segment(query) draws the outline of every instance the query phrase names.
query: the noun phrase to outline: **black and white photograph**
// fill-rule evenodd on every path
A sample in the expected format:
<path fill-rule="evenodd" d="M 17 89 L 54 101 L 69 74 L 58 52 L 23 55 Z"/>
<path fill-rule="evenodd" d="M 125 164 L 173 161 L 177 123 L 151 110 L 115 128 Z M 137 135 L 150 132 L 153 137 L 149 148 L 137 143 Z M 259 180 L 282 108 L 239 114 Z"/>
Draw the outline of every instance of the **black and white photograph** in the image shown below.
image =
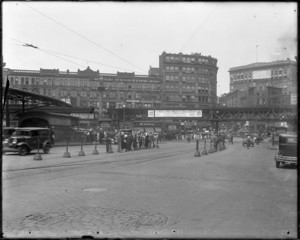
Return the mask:
<path fill-rule="evenodd" d="M 45 238 L 64 239 L 121 239 L 125 238 L 188 239 L 298 239 L 297 183 L 298 159 L 298 96 L 298 1 L 265 2 L 145 1 L 5 1 L 1 3 L 2 67 L 1 113 L 2 151 L 1 171 L 2 185 L 2 238 L 7 239 L 41 239 Z"/>

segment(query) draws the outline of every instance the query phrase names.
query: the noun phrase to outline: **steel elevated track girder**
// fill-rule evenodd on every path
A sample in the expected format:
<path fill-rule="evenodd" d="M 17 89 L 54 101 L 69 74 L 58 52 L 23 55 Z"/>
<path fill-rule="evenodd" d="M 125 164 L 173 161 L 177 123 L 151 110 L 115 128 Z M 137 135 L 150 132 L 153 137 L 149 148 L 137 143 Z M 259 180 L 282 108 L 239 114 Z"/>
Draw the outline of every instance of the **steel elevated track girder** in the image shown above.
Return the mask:
<path fill-rule="evenodd" d="M 293 121 L 297 119 L 297 110 L 295 107 L 281 108 L 262 108 L 256 107 L 258 108 L 225 108 L 211 109 L 211 117 L 212 115 L 211 121 L 218 121 L 222 122 L 229 121 L 265 121 L 269 120 L 286 121 Z"/>

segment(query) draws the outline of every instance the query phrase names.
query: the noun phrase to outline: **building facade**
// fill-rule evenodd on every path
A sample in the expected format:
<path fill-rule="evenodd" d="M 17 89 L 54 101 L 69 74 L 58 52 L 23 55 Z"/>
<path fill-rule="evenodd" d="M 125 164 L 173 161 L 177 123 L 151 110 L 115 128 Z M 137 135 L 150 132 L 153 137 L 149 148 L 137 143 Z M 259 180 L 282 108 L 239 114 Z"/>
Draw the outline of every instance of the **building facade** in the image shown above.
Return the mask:
<path fill-rule="evenodd" d="M 160 76 L 162 76 L 162 88 L 163 106 L 166 108 L 200 108 L 206 106 L 215 106 L 217 102 L 217 73 L 218 69 L 217 64 L 217 59 L 213 58 L 210 56 L 203 56 L 199 53 L 187 54 L 175 54 L 163 52 L 159 57 L 159 64 Z M 155 73 L 154 69 L 150 69 L 150 71 Z"/>
<path fill-rule="evenodd" d="M 4 68 L 2 73 L 4 79 L 8 78 L 10 82 L 10 87 L 27 91 L 43 95 L 62 100 L 70 104 L 73 108 L 69 114 L 81 118 L 81 123 L 88 127 L 103 121 L 101 126 L 112 124 L 114 128 L 121 128 L 144 124 L 149 124 L 142 121 L 146 119 L 133 119 L 127 116 L 129 109 L 143 110 L 144 109 L 200 109 L 204 107 L 212 107 L 217 105 L 217 59 L 197 53 L 191 54 L 174 54 L 163 52 L 159 57 L 159 67 L 150 67 L 148 75 L 137 75 L 133 72 L 101 73 L 99 70 L 95 71 L 88 67 L 84 70 L 70 71 L 63 71 L 56 69 L 25 70 Z M 194 119 L 171 119 L 165 119 L 164 126 L 165 129 L 173 128 L 178 130 L 192 126 L 196 129 L 204 125 L 209 127 L 210 123 L 206 123 L 200 122 Z M 10 104 L 21 104 L 10 100 Z M 136 116 L 142 115 L 136 112 Z M 3 81 L 3 87 L 6 81 Z M 155 122 L 156 125 L 160 124 Z"/>
<path fill-rule="evenodd" d="M 297 102 L 297 62 L 287 59 L 273 62 L 254 63 L 247 65 L 235 67 L 229 69 L 230 85 L 230 92 L 222 95 L 219 99 L 219 106 L 236 107 L 267 107 L 271 108 L 276 107 L 285 107 L 296 106 Z M 275 126 L 276 122 L 258 122 L 250 121 L 248 124 L 249 129 L 253 131 L 268 129 L 270 129 Z M 246 122 L 241 122 L 240 127 Z M 281 122 L 284 126 L 287 123 Z"/>
<path fill-rule="evenodd" d="M 245 90 L 241 90 L 237 89 L 231 92 L 222 95 L 219 99 L 219 105 L 229 107 L 283 107 L 291 105 L 291 100 L 290 95 L 283 92 L 283 88 L 272 86 L 268 86 L 261 85 L 257 86 L 250 86 Z"/>
<path fill-rule="evenodd" d="M 160 94 L 161 80 L 159 77 L 144 75 L 136 75 L 133 73 L 125 73 L 119 72 L 116 74 L 107 74 L 92 70 L 88 67 L 86 70 L 74 72 L 66 71 L 59 71 L 59 69 L 22 70 L 8 69 L 4 71 L 10 82 L 10 87 L 19 89 L 47 96 L 59 99 L 69 103 L 76 108 L 99 108 L 99 100 L 101 93 L 100 87 L 102 87 L 103 96 L 102 107 L 104 108 L 117 107 L 118 103 L 124 104 L 128 107 L 152 107 L 156 104 L 161 104 Z M 3 80 L 3 85 L 6 83 Z"/>
<path fill-rule="evenodd" d="M 272 62 L 256 63 L 251 64 L 242 66 L 230 68 L 229 72 L 230 78 L 230 92 L 233 92 L 237 90 L 244 91 L 250 89 L 248 88 L 256 87 L 262 91 L 264 91 L 264 88 L 269 86 L 282 89 L 282 94 L 285 99 L 290 99 L 290 104 L 295 105 L 297 104 L 297 63 L 288 59 L 286 60 L 276 61 Z M 257 101 L 260 101 L 260 105 L 263 105 L 264 99 L 259 96 Z"/>

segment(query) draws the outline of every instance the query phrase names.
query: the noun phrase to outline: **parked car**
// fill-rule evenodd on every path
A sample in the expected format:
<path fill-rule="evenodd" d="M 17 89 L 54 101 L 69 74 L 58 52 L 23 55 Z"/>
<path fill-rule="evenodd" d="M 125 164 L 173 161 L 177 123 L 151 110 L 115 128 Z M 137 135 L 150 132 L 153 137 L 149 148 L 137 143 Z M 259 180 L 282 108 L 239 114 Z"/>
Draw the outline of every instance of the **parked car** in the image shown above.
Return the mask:
<path fill-rule="evenodd" d="M 30 152 L 35 149 L 43 149 L 44 153 L 49 153 L 51 146 L 52 148 L 50 137 L 50 129 L 46 128 L 31 127 L 27 127 L 25 128 L 17 128 L 13 134 L 10 137 L 6 146 L 2 149 L 3 153 L 10 152 L 18 152 L 20 156 L 24 156 L 28 154 Z"/>
<path fill-rule="evenodd" d="M 275 160 L 276 168 L 279 168 L 281 164 L 291 164 L 296 165 L 298 164 L 297 153 L 297 135 L 295 134 L 280 134 L 279 137 L 279 141 L 278 152 L 275 157 Z"/>
<path fill-rule="evenodd" d="M 247 139 L 249 138 L 244 138 L 243 140 L 243 144 L 241 145 L 246 146 L 247 146 L 248 141 L 250 141 L 250 147 L 254 147 L 254 143 L 253 138 Z"/>

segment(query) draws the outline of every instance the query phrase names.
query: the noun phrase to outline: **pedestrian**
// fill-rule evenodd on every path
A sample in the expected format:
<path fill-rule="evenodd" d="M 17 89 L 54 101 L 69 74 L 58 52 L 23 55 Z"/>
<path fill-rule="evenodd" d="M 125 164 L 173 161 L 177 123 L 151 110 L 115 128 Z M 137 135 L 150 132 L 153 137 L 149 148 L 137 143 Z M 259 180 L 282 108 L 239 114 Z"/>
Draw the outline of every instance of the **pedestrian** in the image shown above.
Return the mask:
<path fill-rule="evenodd" d="M 137 135 L 136 133 L 133 139 L 133 149 L 134 151 L 137 150 L 137 146 L 138 138 L 137 140 Z"/>
<path fill-rule="evenodd" d="M 249 149 L 251 141 L 250 136 L 247 136 L 247 149 Z"/>
<path fill-rule="evenodd" d="M 100 130 L 99 135 L 99 142 L 100 144 L 103 143 L 104 138 L 104 134 L 102 130 Z"/>
<path fill-rule="evenodd" d="M 140 132 L 138 135 L 139 147 L 140 150 L 142 147 L 143 140 L 142 135 Z"/>
<path fill-rule="evenodd" d="M 189 144 L 191 140 L 190 135 L 189 133 L 187 136 L 187 140 Z"/>
<path fill-rule="evenodd" d="M 127 134 L 126 136 L 123 132 L 121 136 L 121 141 L 122 151 L 125 151 L 126 149 L 126 142 Z"/>
<path fill-rule="evenodd" d="M 118 148 L 118 152 L 122 152 L 122 138 L 121 133 L 117 133 L 117 138 Z"/>
<path fill-rule="evenodd" d="M 51 144 L 54 146 L 55 140 L 54 127 L 55 126 L 51 126 L 50 131 Z"/>
<path fill-rule="evenodd" d="M 158 134 L 155 134 L 154 137 L 154 145 L 153 143 L 154 147 L 153 145 L 154 148 L 157 144 L 158 146 Z"/>
<path fill-rule="evenodd" d="M 132 150 L 132 146 L 131 148 L 133 141 L 133 137 L 129 132 L 129 134 L 126 141 L 126 149 L 127 151 L 131 151 Z"/>
<path fill-rule="evenodd" d="M 109 149 L 110 151 L 110 144 L 111 142 L 109 137 L 108 134 L 106 134 L 105 139 L 106 149 L 106 153 L 110 153 Z"/>
<path fill-rule="evenodd" d="M 152 132 L 150 132 L 149 137 L 149 146 L 148 144 L 149 149 L 151 149 L 153 145 L 152 146 L 153 142 L 153 136 Z"/>
<path fill-rule="evenodd" d="M 145 147 L 147 150 L 149 143 L 149 136 L 146 132 L 145 139 Z"/>
<path fill-rule="evenodd" d="M 145 146 L 146 138 L 146 134 L 148 133 L 144 133 L 143 135 L 142 133 L 142 148 L 145 149 L 145 148 L 146 144 Z"/>

